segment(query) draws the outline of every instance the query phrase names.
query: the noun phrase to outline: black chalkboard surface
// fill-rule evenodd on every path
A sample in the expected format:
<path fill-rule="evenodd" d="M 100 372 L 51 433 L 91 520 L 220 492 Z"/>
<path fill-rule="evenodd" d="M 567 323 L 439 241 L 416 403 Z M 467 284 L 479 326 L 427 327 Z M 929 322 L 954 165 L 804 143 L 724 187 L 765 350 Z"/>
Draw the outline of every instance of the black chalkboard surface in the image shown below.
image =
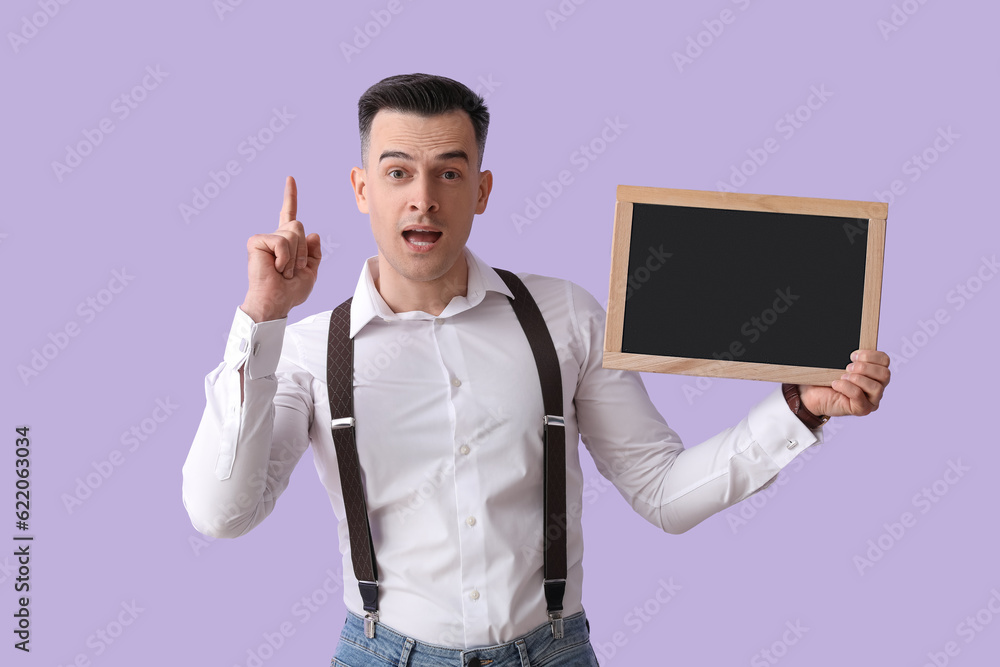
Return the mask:
<path fill-rule="evenodd" d="M 875 203 L 619 186 L 604 362 L 605 367 L 828 385 L 839 377 L 855 349 L 876 347 L 886 205 Z"/>

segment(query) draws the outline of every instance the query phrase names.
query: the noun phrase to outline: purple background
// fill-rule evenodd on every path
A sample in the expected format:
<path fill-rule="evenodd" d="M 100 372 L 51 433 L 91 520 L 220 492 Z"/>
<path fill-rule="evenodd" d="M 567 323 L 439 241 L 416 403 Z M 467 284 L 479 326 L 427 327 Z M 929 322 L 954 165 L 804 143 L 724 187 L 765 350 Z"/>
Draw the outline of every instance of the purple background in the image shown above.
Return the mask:
<path fill-rule="evenodd" d="M 680 536 L 663 535 L 638 517 L 607 484 L 586 507 L 587 557 L 584 599 L 602 664 L 763 665 L 767 648 L 785 665 L 926 664 L 929 652 L 954 665 L 984 665 L 1000 651 L 999 590 L 996 484 L 989 478 L 1000 462 L 995 434 L 997 302 L 1000 286 L 989 263 L 1000 245 L 992 199 L 997 171 L 995 2 L 908 2 L 895 8 L 892 2 L 803 3 L 790 0 L 685 3 L 562 1 L 567 20 L 550 23 L 559 2 L 402 2 L 393 16 L 383 0 L 341 4 L 247 0 L 221 15 L 210 0 L 155 4 L 118 1 L 57 3 L 14 0 L 3 8 L 3 187 L 6 213 L 0 227 L 4 306 L 2 538 L 13 545 L 14 426 L 32 427 L 32 653 L 12 649 L 13 547 L 0 548 L 0 580 L 4 665 L 139 664 L 247 665 L 283 623 L 294 632 L 275 651 L 263 650 L 264 665 L 328 665 L 344 616 L 340 591 L 324 593 L 324 580 L 341 570 L 332 511 L 307 453 L 270 520 L 238 541 L 209 541 L 193 531 L 180 500 L 181 467 L 204 407 L 203 376 L 220 362 L 231 318 L 246 289 L 245 238 L 275 228 L 286 174 L 299 181 L 299 218 L 326 243 L 318 286 L 292 319 L 330 308 L 353 291 L 363 259 L 376 252 L 366 218 L 356 210 L 347 175 L 358 160 L 356 100 L 369 85 L 390 74 L 423 70 L 456 78 L 485 94 L 493 117 L 484 165 L 496 174 L 490 207 L 475 223 L 470 246 L 493 265 L 573 279 L 605 302 L 616 184 L 715 190 L 771 136 L 781 147 L 738 188 L 741 192 L 870 200 L 898 180 L 905 191 L 889 207 L 880 345 L 898 364 L 883 407 L 871 417 L 833 420 L 823 447 L 785 472 L 773 488 Z M 646 386 L 669 422 L 690 446 L 735 423 L 773 384 L 646 374 Z M 517 229 L 511 218 L 566 168 L 574 180 L 530 225 Z M 232 159 L 241 170 L 188 222 L 179 211 Z M 268 125 L 276 108 L 294 115 L 251 162 L 238 148 Z M 625 129 L 581 172 L 578 148 L 599 137 L 607 119 L 619 119 Z M 70 173 L 57 174 L 53 165 L 100 127 L 114 127 Z M 828 90 L 827 98 L 790 137 L 775 124 L 809 100 L 812 88 Z M 121 464 L 80 502 L 67 508 L 68 497 L 117 451 Z M 124 117 L 117 99 L 141 85 L 148 67 L 165 73 Z M 375 36 L 347 58 L 341 48 L 367 27 Z M 143 611 L 108 645 L 97 631 L 117 634 L 132 602 Z M 144 441 L 131 452 L 122 434 L 145 425 Z M 162 424 L 152 421 L 157 400 L 176 406 Z M 908 511 L 914 519 L 897 540 L 888 530 Z M 673 54 L 689 48 L 697 57 L 679 69 Z M 878 556 L 869 541 L 890 548 L 867 567 L 855 559 Z M 304 597 L 318 601 L 307 620 L 297 606 Z M 926 152 L 930 166 L 914 173 L 911 158 Z M 681 586 L 665 605 L 663 583 Z M 808 630 L 799 638 L 785 630 L 797 623 Z M 599 479 L 588 457 L 584 476 Z M 978 630 L 962 623 L 979 612 Z"/>

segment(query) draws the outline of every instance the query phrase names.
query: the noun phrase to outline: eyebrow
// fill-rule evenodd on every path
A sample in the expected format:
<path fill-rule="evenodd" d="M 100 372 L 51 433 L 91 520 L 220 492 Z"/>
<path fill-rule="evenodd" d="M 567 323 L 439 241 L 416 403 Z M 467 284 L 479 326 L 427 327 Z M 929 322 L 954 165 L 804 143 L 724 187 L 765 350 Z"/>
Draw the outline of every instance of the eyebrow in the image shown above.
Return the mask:
<path fill-rule="evenodd" d="M 460 149 L 439 154 L 435 157 L 439 161 L 445 161 L 455 159 L 459 159 L 464 160 L 468 165 L 469 161 L 468 154 L 463 150 Z M 379 159 L 379 163 L 386 159 L 399 159 L 413 161 L 413 157 L 405 152 L 396 150 L 387 150 L 382 152 Z"/>

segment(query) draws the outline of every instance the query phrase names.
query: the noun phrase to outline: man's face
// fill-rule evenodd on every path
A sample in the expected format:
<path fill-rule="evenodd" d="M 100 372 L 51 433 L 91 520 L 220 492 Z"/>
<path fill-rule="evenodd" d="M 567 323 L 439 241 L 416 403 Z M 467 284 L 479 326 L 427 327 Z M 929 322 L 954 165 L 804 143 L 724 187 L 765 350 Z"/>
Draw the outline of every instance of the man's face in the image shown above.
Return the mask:
<path fill-rule="evenodd" d="M 365 169 L 353 168 L 351 178 L 360 212 L 369 214 L 374 237 L 379 250 L 379 270 L 382 277 L 391 270 L 405 281 L 425 282 L 459 275 L 465 269 L 463 249 L 470 234 L 474 215 L 485 210 L 492 183 L 491 173 L 478 170 L 478 152 L 473 126 L 468 114 L 459 110 L 432 116 L 382 110 L 376 114 L 371 127 L 369 152 Z"/>

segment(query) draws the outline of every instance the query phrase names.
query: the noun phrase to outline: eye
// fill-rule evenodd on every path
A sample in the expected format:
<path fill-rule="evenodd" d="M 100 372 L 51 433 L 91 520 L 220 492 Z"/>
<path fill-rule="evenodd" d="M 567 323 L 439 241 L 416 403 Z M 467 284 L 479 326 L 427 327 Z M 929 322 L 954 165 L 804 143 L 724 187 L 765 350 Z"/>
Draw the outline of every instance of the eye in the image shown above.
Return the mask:
<path fill-rule="evenodd" d="M 402 178 L 406 173 L 401 169 L 397 168 L 391 170 L 388 174 L 390 178 L 397 179 Z"/>
<path fill-rule="evenodd" d="M 446 180 L 457 180 L 460 176 L 459 172 L 453 171 L 447 171 L 443 174 Z"/>

